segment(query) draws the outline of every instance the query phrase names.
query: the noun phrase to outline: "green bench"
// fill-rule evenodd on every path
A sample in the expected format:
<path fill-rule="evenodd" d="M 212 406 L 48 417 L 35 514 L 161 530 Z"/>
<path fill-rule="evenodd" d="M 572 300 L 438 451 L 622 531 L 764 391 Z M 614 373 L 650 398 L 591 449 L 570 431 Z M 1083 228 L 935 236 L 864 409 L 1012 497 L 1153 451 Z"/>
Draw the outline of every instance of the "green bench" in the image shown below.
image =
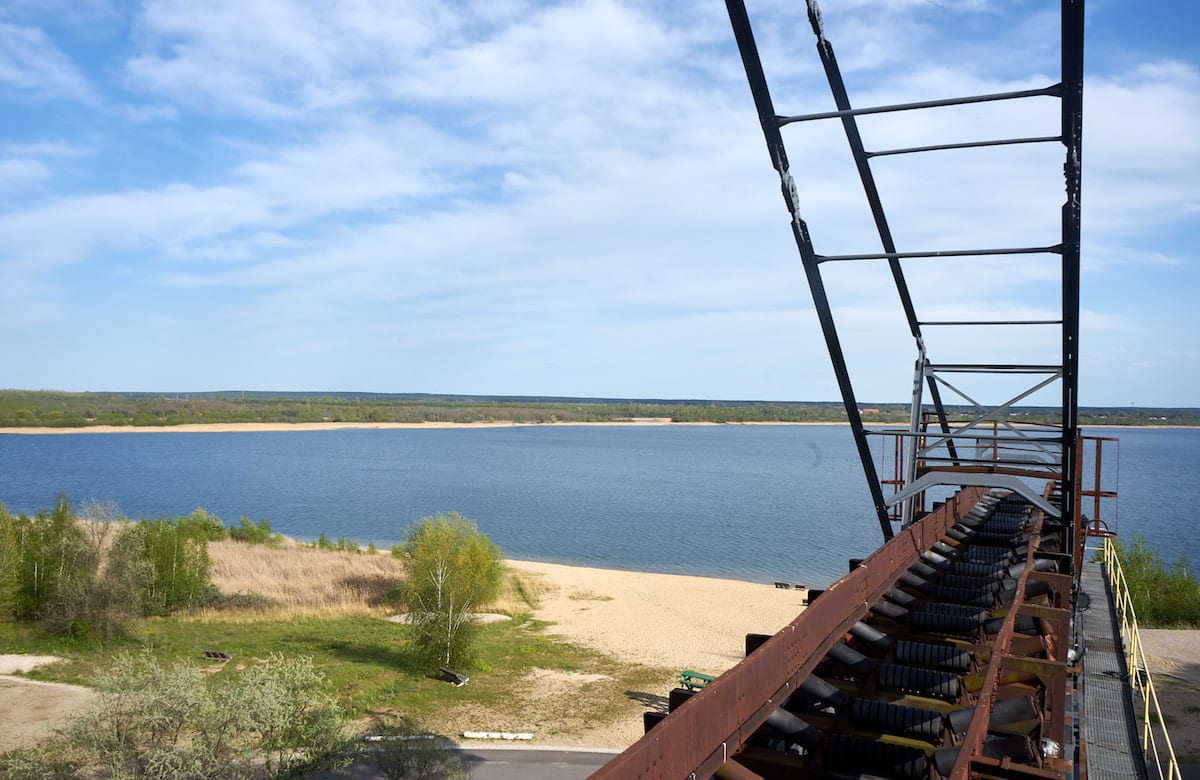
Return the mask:
<path fill-rule="evenodd" d="M 680 673 L 679 687 L 692 691 L 699 690 L 716 679 L 716 676 L 701 673 L 689 670 L 685 670 Z"/>

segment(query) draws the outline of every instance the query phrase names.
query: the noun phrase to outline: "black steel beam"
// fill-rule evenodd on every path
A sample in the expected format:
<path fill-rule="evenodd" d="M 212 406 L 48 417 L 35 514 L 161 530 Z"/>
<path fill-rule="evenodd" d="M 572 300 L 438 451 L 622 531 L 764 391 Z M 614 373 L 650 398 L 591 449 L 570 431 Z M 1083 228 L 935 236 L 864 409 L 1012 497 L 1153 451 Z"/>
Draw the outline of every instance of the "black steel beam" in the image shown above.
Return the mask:
<path fill-rule="evenodd" d="M 1061 142 L 1062 138 L 1058 136 L 1042 136 L 1036 137 L 1017 138 L 930 145 L 877 151 L 869 151 L 865 154 L 871 158 L 877 157 L 910 154 L 938 151 L 990 147 L 1010 145 L 1057 142 Z"/>
<path fill-rule="evenodd" d="M 915 341 L 919 359 L 924 360 L 926 353 L 924 340 L 909 288 L 899 258 L 893 237 L 855 116 L 851 113 L 843 113 L 841 117 L 843 127 L 864 192 L 866 196 L 883 250 L 887 254 L 890 271 L 911 335 Z M 808 10 L 809 21 L 817 38 L 816 46 L 838 111 L 852 112 L 847 90 L 831 42 L 825 37 L 816 4 L 810 4 Z M 937 418 L 943 430 L 948 430 L 947 417 L 940 390 L 930 377 L 927 383 Z"/>
<path fill-rule="evenodd" d="M 778 127 L 800 122 L 838 118 L 846 116 L 857 116 L 981 103 L 1044 96 L 1059 96 L 1063 88 L 1063 84 L 1054 84 L 1040 89 L 1022 90 L 963 97 L 914 102 L 855 109 L 850 109 L 791 116 L 776 116 L 775 121 Z"/>
<path fill-rule="evenodd" d="M 1065 472 L 1062 484 L 1063 514 L 1073 522 L 1068 524 L 1072 529 L 1078 506 L 1077 492 L 1078 385 L 1080 278 L 1082 110 L 1084 67 L 1084 0 L 1062 0 L 1062 28 L 1061 33 L 1062 81 L 1061 132 L 1066 153 L 1064 172 L 1066 197 L 1062 210 L 1062 314 L 1063 318 L 1062 345 L 1063 378 L 1062 391 L 1063 426 L 1066 445 L 1064 456 Z M 1073 538 L 1072 546 L 1080 542 Z"/>
<path fill-rule="evenodd" d="M 1043 246 L 1004 248 L 911 251 L 905 252 L 865 253 L 838 255 L 818 255 L 817 260 L 822 263 L 831 262 L 888 259 L 886 260 L 958 257 L 1035 254 L 1062 254 L 1063 248 L 1061 244 Z"/>
<path fill-rule="evenodd" d="M 727 9 L 772 163 L 780 177 L 783 196 L 788 208 L 794 240 L 800 254 L 817 315 L 831 360 L 881 530 L 885 541 L 894 537 L 880 482 L 870 450 L 827 295 L 807 226 L 801 216 L 783 142 L 775 116 L 774 107 L 743 0 L 726 0 Z"/>
<path fill-rule="evenodd" d="M 994 325 L 998 326 L 1017 325 L 1059 325 L 1063 324 L 1063 320 L 995 320 L 993 321 L 921 321 L 920 325 L 931 326 L 983 326 Z"/>

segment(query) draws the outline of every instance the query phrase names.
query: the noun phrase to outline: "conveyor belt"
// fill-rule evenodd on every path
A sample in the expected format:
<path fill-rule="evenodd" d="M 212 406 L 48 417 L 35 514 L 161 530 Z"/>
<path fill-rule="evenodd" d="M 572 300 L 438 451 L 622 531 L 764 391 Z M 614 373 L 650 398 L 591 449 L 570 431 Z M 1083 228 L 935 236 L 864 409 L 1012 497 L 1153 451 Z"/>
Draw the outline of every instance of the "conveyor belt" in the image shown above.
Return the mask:
<path fill-rule="evenodd" d="M 775 637 L 747 637 L 748 658 L 702 691 L 673 690 L 668 715 L 646 713 L 648 735 L 596 774 L 595 778 L 704 777 L 718 770 L 732 777 L 842 778 L 847 773 L 932 780 L 976 774 L 1003 765 L 1007 777 L 1053 777 L 1071 765 L 1061 756 L 1071 728 L 1066 716 L 1068 620 L 1071 556 L 1063 551 L 1063 529 L 1019 496 L 975 490 L 893 540 L 823 594 L 811 608 Z M 728 709 L 752 699 L 755 686 L 770 674 L 783 681 L 779 693 L 731 728 Z M 799 634 L 821 649 L 795 670 L 759 667 L 760 657 L 773 667 L 791 657 L 787 647 Z M 847 618 L 817 635 L 839 608 Z M 858 610 L 850 608 L 857 594 L 866 596 Z M 868 576 L 890 562 L 895 569 Z"/>

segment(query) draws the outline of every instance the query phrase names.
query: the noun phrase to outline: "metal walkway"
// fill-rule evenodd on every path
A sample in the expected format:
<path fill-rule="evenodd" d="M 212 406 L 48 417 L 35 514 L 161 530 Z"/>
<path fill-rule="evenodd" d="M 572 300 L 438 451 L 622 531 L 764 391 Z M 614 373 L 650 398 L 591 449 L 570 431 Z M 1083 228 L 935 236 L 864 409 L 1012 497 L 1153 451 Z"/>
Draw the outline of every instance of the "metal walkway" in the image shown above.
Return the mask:
<path fill-rule="evenodd" d="M 1085 693 L 1082 699 L 1081 738 L 1086 752 L 1088 775 L 1091 780 L 1147 778 L 1145 763 L 1135 725 L 1138 721 L 1134 711 L 1127 669 L 1115 611 L 1102 564 L 1095 561 L 1087 561 L 1082 565 L 1081 590 L 1090 600 L 1090 608 L 1082 611 L 1080 620 L 1084 639 L 1082 686 Z"/>

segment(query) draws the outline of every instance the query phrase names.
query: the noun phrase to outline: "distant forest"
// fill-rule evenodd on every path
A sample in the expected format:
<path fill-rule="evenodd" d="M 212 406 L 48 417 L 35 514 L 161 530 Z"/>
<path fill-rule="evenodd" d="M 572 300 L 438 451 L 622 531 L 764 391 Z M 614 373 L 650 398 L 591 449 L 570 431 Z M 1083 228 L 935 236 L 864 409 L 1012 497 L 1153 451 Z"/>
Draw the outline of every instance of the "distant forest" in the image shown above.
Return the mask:
<path fill-rule="evenodd" d="M 46 391 L 0 390 L 0 428 L 26 427 L 75 428 L 101 425 L 124 426 L 171 426 L 183 424 L 246 423 L 408 423 L 439 422 L 466 423 L 508 421 L 526 423 L 582 422 L 616 422 L 644 418 L 668 418 L 675 422 L 741 423 L 746 422 L 844 422 L 847 416 L 840 402 L 788 402 L 639 399 L 563 398 L 523 396 L 459 396 L 416 394 L 213 392 L 181 394 L 126 393 L 70 393 Z M 1080 423 L 1086 425 L 1200 426 L 1200 409 L 1190 408 L 1081 408 Z M 907 424 L 908 410 L 904 404 L 862 404 L 862 416 L 867 423 Z M 1036 407 L 1014 408 L 1009 418 L 1043 423 L 1055 419 L 1053 410 Z M 970 414 L 970 408 L 949 407 L 961 417 Z"/>

